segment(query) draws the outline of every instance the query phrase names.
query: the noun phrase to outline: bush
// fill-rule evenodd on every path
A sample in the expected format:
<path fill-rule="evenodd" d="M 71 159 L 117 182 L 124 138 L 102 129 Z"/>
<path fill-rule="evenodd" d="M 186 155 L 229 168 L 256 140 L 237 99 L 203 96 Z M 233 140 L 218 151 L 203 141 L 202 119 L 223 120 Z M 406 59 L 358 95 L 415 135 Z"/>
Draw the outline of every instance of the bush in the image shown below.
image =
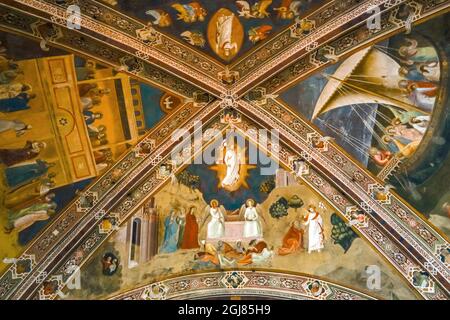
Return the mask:
<path fill-rule="evenodd" d="M 270 206 L 269 211 L 270 215 L 274 218 L 279 219 L 280 217 L 287 216 L 288 214 L 288 210 L 289 206 L 287 198 L 281 197 L 279 199 Z"/>

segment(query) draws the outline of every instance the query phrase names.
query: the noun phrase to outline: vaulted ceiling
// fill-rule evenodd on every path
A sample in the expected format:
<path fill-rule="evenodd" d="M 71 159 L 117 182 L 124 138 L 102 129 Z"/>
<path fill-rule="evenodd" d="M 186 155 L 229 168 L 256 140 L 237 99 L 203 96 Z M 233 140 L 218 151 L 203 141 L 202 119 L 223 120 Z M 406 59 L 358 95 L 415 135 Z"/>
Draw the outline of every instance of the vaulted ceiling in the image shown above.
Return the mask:
<path fill-rule="evenodd" d="M 374 196 L 374 190 L 386 190 L 387 176 L 375 176 L 334 142 L 330 140 L 308 119 L 277 97 L 280 93 L 313 75 L 388 37 L 404 32 L 410 23 L 416 25 L 450 10 L 450 1 L 423 0 L 321 1 L 301 1 L 298 12 L 286 18 L 279 16 L 279 8 L 290 1 L 269 1 L 266 17 L 263 11 L 251 10 L 248 17 L 241 18 L 242 40 L 236 53 L 228 57 L 214 47 L 214 37 L 207 38 L 212 19 L 222 7 L 236 15 L 246 7 L 233 1 L 196 1 L 206 14 L 189 21 L 175 1 L 155 1 L 151 4 L 140 1 L 120 1 L 115 7 L 93 0 L 66 1 L 50 0 L 4 0 L 0 5 L 0 28 L 41 42 L 42 46 L 52 46 L 87 57 L 126 73 L 141 81 L 184 98 L 186 102 L 157 125 L 106 173 L 85 189 L 81 197 L 91 196 L 93 201 L 85 206 L 78 197 L 33 241 L 18 260 L 31 262 L 32 268 L 27 272 L 18 274 L 16 262 L 1 276 L 1 299 L 55 299 L 57 294 L 43 294 L 42 283 L 46 280 L 55 280 L 61 290 L 72 273 L 70 266 L 81 266 L 115 230 L 102 231 L 99 225 L 104 217 L 114 217 L 118 226 L 124 223 L 142 204 L 168 182 L 169 178 L 157 175 L 157 168 L 169 160 L 172 150 L 179 147 L 179 141 L 171 138 L 173 132 L 182 126 L 192 137 L 197 129 L 194 123 L 201 121 L 205 129 L 209 127 L 224 130 L 231 125 L 220 121 L 224 109 L 232 108 L 238 111 L 244 119 L 233 127 L 256 144 L 263 144 L 256 138 L 248 135 L 249 128 L 279 130 L 280 144 L 266 146 L 267 152 L 287 168 L 293 168 L 292 158 L 300 157 L 306 160 L 309 170 L 302 178 L 307 185 L 321 194 L 348 222 L 354 209 L 366 216 L 364 222 L 352 226 L 378 253 L 389 262 L 423 299 L 448 299 L 450 295 L 450 274 L 448 262 L 440 258 L 442 250 L 449 248 L 449 241 L 394 191 L 388 190 L 382 200 Z M 80 29 L 67 28 L 70 15 L 66 9 L 70 4 L 77 4 L 81 9 Z M 270 26 L 270 32 L 255 44 L 248 38 L 249 30 L 263 25 Z M 376 5 L 379 10 L 381 27 L 372 30 L 366 22 Z M 430 275 L 430 285 L 425 288 L 414 283 L 413 272 L 423 272 Z M 204 49 L 190 42 L 186 31 L 197 31 L 205 37 Z M 162 14 L 168 25 L 156 21 Z M 402 15 L 405 7 L 410 14 Z"/>

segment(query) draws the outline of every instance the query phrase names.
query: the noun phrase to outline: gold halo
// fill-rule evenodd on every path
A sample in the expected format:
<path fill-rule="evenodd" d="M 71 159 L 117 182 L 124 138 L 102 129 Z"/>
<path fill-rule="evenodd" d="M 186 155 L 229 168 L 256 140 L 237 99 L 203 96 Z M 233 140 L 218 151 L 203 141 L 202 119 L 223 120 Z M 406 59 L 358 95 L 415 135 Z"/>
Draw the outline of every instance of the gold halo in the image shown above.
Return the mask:
<path fill-rule="evenodd" d="M 214 199 L 210 201 L 210 206 L 213 207 L 218 207 L 219 205 L 219 204 L 218 200 Z"/>

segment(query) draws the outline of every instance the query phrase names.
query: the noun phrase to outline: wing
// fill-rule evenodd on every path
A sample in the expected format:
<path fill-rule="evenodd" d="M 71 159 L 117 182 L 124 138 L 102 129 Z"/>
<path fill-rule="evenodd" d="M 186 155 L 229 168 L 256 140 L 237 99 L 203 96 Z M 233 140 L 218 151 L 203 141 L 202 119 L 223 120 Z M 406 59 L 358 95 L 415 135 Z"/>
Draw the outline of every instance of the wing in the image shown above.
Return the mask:
<path fill-rule="evenodd" d="M 152 16 L 155 20 L 155 22 L 157 22 L 161 19 L 161 15 L 158 11 L 154 10 L 147 10 L 149 11 L 144 12 L 148 15 Z"/>
<path fill-rule="evenodd" d="M 248 2 L 246 1 L 236 1 L 236 4 L 240 10 L 245 11 L 250 11 L 250 6 Z"/>
<path fill-rule="evenodd" d="M 247 205 L 243 204 L 240 209 L 239 212 L 239 216 L 240 220 L 244 220 L 245 213 L 246 207 L 246 206 Z"/>
<path fill-rule="evenodd" d="M 180 34 L 182 37 L 191 38 L 192 34 L 192 32 L 190 31 L 186 31 Z"/>
<path fill-rule="evenodd" d="M 202 229 L 202 228 L 210 216 L 209 211 L 210 213 L 210 208 L 211 208 L 208 204 L 203 211 L 203 215 L 199 230 Z"/>
<path fill-rule="evenodd" d="M 263 213 L 262 210 L 262 208 L 260 204 L 257 204 L 255 208 L 259 216 L 264 222 L 265 224 L 266 222 L 266 221 L 262 213 Z"/>
<path fill-rule="evenodd" d="M 268 25 L 262 25 L 264 26 L 260 26 L 258 31 L 261 33 L 265 34 L 269 33 L 272 29 L 272 26 Z"/>
<path fill-rule="evenodd" d="M 219 208 L 220 211 L 225 218 L 227 212 L 223 205 L 222 204 Z"/>
<path fill-rule="evenodd" d="M 186 11 L 185 7 L 180 4 L 176 3 L 178 4 L 173 4 L 172 7 L 173 8 L 179 12 L 179 14 L 180 14 L 184 16 L 189 16 L 188 12 Z"/>
<path fill-rule="evenodd" d="M 292 11 L 296 16 L 299 15 L 300 15 L 300 9 L 299 11 L 301 3 L 300 1 L 293 1 L 290 5 L 289 7 L 291 12 Z"/>

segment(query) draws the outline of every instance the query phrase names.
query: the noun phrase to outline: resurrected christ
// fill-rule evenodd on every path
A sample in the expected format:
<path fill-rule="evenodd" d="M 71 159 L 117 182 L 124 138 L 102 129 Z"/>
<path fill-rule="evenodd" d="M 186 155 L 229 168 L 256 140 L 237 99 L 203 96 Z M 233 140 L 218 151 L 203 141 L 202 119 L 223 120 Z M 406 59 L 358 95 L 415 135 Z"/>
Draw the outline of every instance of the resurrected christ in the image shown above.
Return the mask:
<path fill-rule="evenodd" d="M 227 147 L 227 143 L 224 141 L 223 145 L 226 150 L 224 157 L 224 162 L 226 166 L 226 174 L 221 183 L 222 187 L 230 187 L 239 181 L 240 175 L 239 173 L 240 169 L 240 157 L 237 151 L 235 146 Z"/>

